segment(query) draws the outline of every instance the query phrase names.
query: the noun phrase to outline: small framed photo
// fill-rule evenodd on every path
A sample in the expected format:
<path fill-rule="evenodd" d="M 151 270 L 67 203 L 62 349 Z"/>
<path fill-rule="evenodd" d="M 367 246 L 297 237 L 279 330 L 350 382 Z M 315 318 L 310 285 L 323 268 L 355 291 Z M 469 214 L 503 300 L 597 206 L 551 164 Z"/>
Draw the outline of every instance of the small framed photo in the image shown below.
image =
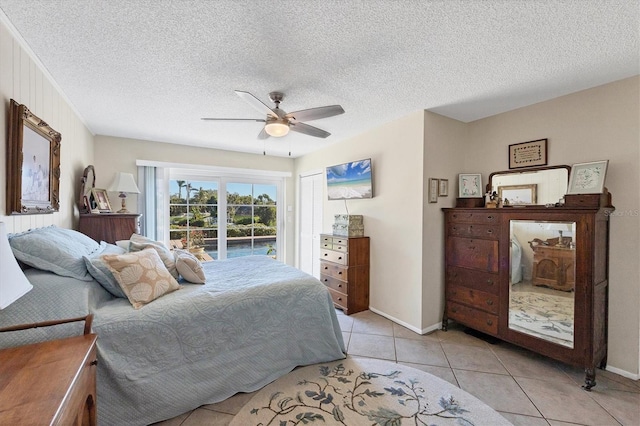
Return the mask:
<path fill-rule="evenodd" d="M 429 178 L 429 203 L 437 203 L 438 199 L 439 189 L 439 179 L 431 178 Z"/>
<path fill-rule="evenodd" d="M 444 197 L 448 196 L 448 192 L 449 184 L 448 179 L 439 179 L 439 187 L 438 194 L 439 196 Z"/>
<path fill-rule="evenodd" d="M 512 185 L 498 186 L 498 197 L 500 200 L 504 200 L 504 205 L 516 205 L 520 206 L 531 205 L 535 205 L 537 201 L 537 184 L 527 184 L 525 185 Z"/>
<path fill-rule="evenodd" d="M 547 139 L 541 139 L 539 140 L 532 141 L 509 145 L 509 169 L 522 168 L 536 166 L 543 166 L 547 164 Z"/>
<path fill-rule="evenodd" d="M 106 190 L 102 189 L 92 188 L 91 191 L 91 195 L 97 205 L 97 209 L 102 213 L 110 213 L 112 212 L 108 196 Z"/>
<path fill-rule="evenodd" d="M 608 160 L 594 162 L 580 163 L 572 165 L 567 194 L 598 194 L 603 192 L 607 168 L 608 164 Z"/>
<path fill-rule="evenodd" d="M 459 174 L 459 198 L 469 198 L 484 197 L 484 192 L 482 186 L 482 179 L 481 174 Z"/>

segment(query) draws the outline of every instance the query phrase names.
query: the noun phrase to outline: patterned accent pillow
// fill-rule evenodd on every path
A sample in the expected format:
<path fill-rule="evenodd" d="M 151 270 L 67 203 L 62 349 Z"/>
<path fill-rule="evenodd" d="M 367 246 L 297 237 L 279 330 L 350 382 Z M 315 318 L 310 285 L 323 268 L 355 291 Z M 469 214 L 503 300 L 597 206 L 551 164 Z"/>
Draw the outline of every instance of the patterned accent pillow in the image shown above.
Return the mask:
<path fill-rule="evenodd" d="M 156 241 L 141 235 L 133 233 L 129 241 L 129 252 L 134 252 L 141 251 L 149 247 L 153 248 L 157 252 L 167 269 L 175 279 L 179 278 L 179 274 L 175 266 L 174 256 L 171 252 L 162 242 Z"/>
<path fill-rule="evenodd" d="M 175 249 L 174 253 L 176 268 L 179 274 L 187 281 L 198 284 L 205 284 L 206 279 L 202 264 L 193 254 L 188 251 Z"/>
<path fill-rule="evenodd" d="M 105 289 L 115 297 L 123 298 L 127 298 L 126 294 L 121 289 L 117 281 L 102 258 L 103 255 L 114 254 L 122 254 L 126 253 L 126 250 L 115 245 L 102 242 L 101 243 L 102 250 L 93 254 L 90 256 L 84 256 L 83 258 L 90 275 Z"/>
<path fill-rule="evenodd" d="M 82 233 L 69 229 L 62 228 L 53 225 L 46 227 L 33 229 L 25 232 L 8 235 L 9 242 L 16 259 L 37 269 L 49 271 L 61 276 L 72 277 L 84 281 L 92 281 L 93 279 L 87 270 L 83 256 L 88 256 L 100 249 L 100 245 L 95 241 Z"/>
<path fill-rule="evenodd" d="M 150 247 L 144 250 L 117 255 L 104 255 L 102 258 L 135 309 L 139 309 L 143 306 L 164 295 L 181 288 L 174 277 L 168 272 L 156 250 Z"/>

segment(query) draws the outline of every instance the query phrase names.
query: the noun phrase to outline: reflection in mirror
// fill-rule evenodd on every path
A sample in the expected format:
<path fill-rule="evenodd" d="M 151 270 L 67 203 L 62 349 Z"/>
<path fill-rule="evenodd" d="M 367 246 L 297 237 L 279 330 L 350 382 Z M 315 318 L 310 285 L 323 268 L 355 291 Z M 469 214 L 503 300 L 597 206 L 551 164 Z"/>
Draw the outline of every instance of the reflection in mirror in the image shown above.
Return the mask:
<path fill-rule="evenodd" d="M 522 220 L 510 220 L 510 283 L 509 328 L 513 330 L 568 347 L 574 348 L 574 318 L 576 223 L 571 222 Z"/>
<path fill-rule="evenodd" d="M 537 199 L 534 204 L 540 205 L 553 204 L 557 203 L 567 193 L 568 182 L 570 166 L 553 166 L 553 167 L 530 169 L 522 171 L 514 171 L 512 170 L 492 173 L 489 178 L 488 189 L 492 192 L 501 193 L 501 188 L 518 186 L 518 187 L 534 185 L 536 197 Z"/>
<path fill-rule="evenodd" d="M 80 196 L 78 202 L 79 211 L 82 213 L 88 213 L 92 210 L 97 207 L 93 198 L 91 194 L 91 190 L 95 187 L 95 171 L 93 165 L 88 165 L 84 170 L 82 178 L 81 177 Z"/>

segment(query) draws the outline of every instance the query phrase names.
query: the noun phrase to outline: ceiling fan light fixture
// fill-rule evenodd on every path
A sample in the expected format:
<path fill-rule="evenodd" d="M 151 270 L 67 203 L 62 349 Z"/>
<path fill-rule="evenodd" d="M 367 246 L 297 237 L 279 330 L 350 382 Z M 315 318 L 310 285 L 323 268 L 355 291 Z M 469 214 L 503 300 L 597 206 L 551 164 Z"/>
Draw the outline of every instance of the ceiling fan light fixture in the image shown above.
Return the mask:
<path fill-rule="evenodd" d="M 273 137 L 283 137 L 289 133 L 289 125 L 283 120 L 275 120 L 269 122 L 265 125 L 265 129 L 266 133 Z"/>

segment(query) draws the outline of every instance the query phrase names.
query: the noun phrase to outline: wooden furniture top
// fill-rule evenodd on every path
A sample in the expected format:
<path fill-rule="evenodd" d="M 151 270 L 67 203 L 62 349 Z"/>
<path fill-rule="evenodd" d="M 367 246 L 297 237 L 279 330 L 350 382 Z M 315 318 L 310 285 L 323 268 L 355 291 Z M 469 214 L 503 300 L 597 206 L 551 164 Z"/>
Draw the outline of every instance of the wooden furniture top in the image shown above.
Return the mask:
<path fill-rule="evenodd" d="M 26 425 L 55 424 L 62 414 L 62 408 L 69 403 L 70 394 L 84 367 L 96 361 L 89 358 L 97 339 L 95 334 L 84 335 L 6 349 L 0 351 L 0 424 Z"/>

